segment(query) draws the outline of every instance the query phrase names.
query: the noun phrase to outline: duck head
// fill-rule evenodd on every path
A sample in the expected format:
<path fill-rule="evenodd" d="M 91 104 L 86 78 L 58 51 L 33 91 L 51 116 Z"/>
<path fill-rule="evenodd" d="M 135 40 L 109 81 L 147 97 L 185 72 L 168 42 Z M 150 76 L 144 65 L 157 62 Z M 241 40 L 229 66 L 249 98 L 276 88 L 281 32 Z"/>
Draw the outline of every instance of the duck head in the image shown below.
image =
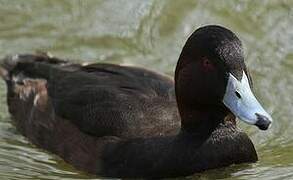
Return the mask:
<path fill-rule="evenodd" d="M 252 92 L 252 81 L 244 61 L 243 49 L 241 42 L 233 32 L 223 27 L 214 25 L 209 25 L 197 29 L 188 39 L 182 50 L 176 69 L 175 74 L 176 94 L 178 107 L 182 120 L 182 127 L 187 129 L 205 124 L 204 121 L 209 121 L 210 126 L 215 126 L 222 121 L 230 114 L 232 114 L 248 124 L 256 125 L 259 129 L 264 130 L 268 129 L 272 121 L 271 117 L 260 104 Z"/>

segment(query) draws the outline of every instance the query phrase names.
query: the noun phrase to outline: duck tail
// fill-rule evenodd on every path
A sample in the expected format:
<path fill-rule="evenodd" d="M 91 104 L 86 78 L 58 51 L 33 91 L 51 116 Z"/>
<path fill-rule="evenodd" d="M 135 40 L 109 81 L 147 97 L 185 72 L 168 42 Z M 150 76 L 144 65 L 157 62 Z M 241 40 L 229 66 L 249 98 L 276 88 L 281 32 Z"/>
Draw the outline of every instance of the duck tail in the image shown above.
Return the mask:
<path fill-rule="evenodd" d="M 30 75 L 38 77 L 38 76 L 42 77 L 44 75 L 44 71 L 48 71 L 49 67 L 61 65 L 68 64 L 68 61 L 58 59 L 53 57 L 49 54 L 45 53 L 39 53 L 37 54 L 26 54 L 18 55 L 18 54 L 11 56 L 7 56 L 1 60 L 0 61 L 0 76 L 3 80 L 8 81 L 10 81 L 12 77 L 13 73 L 18 73 L 23 72 L 26 74 L 30 74 Z"/>
<path fill-rule="evenodd" d="M 13 56 L 8 56 L 6 57 L 1 60 L 0 61 L 0 76 L 3 80 L 8 81 L 9 81 L 10 77 L 9 79 L 9 72 L 13 69 L 15 65 L 13 60 Z"/>

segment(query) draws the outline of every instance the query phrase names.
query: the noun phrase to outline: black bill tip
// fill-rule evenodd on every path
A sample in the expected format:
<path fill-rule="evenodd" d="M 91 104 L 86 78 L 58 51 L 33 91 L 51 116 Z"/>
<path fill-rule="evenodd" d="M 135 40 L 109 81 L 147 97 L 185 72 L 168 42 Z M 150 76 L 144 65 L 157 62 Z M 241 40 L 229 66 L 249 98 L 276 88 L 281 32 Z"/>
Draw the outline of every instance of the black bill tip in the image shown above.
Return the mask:
<path fill-rule="evenodd" d="M 268 117 L 262 115 L 257 113 L 254 114 L 257 116 L 257 121 L 255 125 L 260 129 L 263 130 L 267 130 L 270 126 L 271 122 Z"/>

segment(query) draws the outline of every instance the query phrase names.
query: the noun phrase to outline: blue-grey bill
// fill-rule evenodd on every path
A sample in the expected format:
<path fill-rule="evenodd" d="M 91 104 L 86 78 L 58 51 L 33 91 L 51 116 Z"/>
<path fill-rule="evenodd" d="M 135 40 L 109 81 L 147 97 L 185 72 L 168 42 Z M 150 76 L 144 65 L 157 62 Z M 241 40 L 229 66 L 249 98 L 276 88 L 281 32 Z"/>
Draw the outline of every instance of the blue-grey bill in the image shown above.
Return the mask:
<path fill-rule="evenodd" d="M 229 108 L 232 113 L 241 120 L 249 124 L 251 124 L 255 125 L 260 128 L 258 129 L 264 130 L 268 129 L 270 126 L 272 122 L 272 118 L 264 109 L 260 104 L 252 92 L 249 83 L 248 79 L 245 72 L 243 72 L 243 75 L 241 81 L 237 80 L 230 72 L 225 94 L 223 100 L 223 102 L 227 108 Z"/>

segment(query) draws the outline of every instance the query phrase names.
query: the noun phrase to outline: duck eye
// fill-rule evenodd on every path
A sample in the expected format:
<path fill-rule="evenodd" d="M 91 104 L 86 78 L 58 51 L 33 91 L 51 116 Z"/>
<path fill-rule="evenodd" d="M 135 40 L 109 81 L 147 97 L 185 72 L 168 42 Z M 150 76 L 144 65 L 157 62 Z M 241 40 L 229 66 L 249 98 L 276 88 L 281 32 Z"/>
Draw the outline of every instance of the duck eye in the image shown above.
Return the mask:
<path fill-rule="evenodd" d="M 239 92 L 235 91 L 236 96 L 240 99 L 241 99 L 241 96 Z"/>
<path fill-rule="evenodd" d="M 202 65 L 205 70 L 209 71 L 214 69 L 214 65 L 211 63 L 209 59 L 205 58 L 203 58 L 202 63 Z"/>

